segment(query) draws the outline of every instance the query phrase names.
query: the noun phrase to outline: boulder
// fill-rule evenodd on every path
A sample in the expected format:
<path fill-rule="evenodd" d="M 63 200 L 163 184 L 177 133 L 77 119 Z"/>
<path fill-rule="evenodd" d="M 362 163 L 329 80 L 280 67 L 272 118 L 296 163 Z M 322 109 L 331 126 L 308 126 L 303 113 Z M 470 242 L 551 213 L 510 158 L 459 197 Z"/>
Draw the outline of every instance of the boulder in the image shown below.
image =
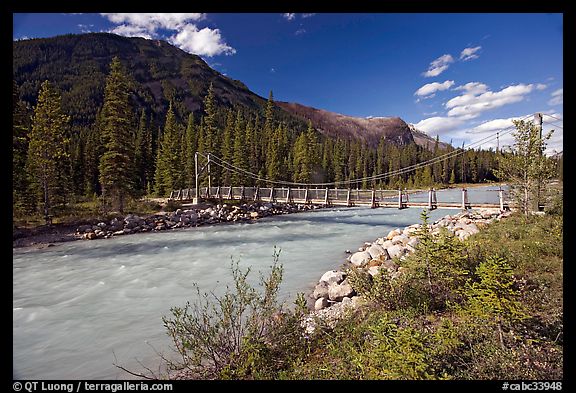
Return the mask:
<path fill-rule="evenodd" d="M 329 284 L 325 281 L 321 281 L 316 285 L 312 294 L 313 299 L 318 299 L 323 297 L 327 298 L 328 296 L 328 290 Z"/>
<path fill-rule="evenodd" d="M 381 246 L 381 245 L 373 243 L 366 251 L 370 254 L 370 255 L 372 259 L 377 259 L 386 252 L 386 249 Z"/>
<path fill-rule="evenodd" d="M 369 252 L 365 251 L 360 251 L 355 253 L 351 256 L 350 261 L 353 265 L 358 266 L 362 266 L 372 259 L 372 258 Z"/>
<path fill-rule="evenodd" d="M 328 290 L 328 298 L 333 301 L 341 301 L 344 297 L 348 297 L 352 296 L 355 292 L 351 285 L 349 284 L 347 280 L 345 280 L 339 284 L 333 283 L 329 285 Z"/>
<path fill-rule="evenodd" d="M 90 225 L 82 225 L 78 227 L 77 230 L 78 233 L 87 233 L 92 231 L 92 226 Z"/>
<path fill-rule="evenodd" d="M 324 297 L 319 297 L 315 302 L 314 307 L 315 311 L 317 311 L 325 308 L 328 307 L 329 303 L 328 299 L 327 299 Z"/>
<path fill-rule="evenodd" d="M 399 229 L 395 229 L 391 231 L 390 231 L 387 236 L 386 239 L 388 240 L 392 240 L 393 237 L 399 235 L 401 233 Z"/>
<path fill-rule="evenodd" d="M 368 272 L 372 277 L 376 276 L 379 272 L 380 270 L 380 266 L 372 266 L 368 268 Z"/>
<path fill-rule="evenodd" d="M 340 284 L 346 277 L 346 273 L 345 273 L 341 271 L 333 270 L 327 272 L 323 274 L 319 281 L 320 282 L 325 282 L 328 284 L 330 284 L 334 282 L 338 284 Z"/>
<path fill-rule="evenodd" d="M 405 248 L 401 245 L 397 244 L 387 248 L 387 251 L 390 256 L 390 258 L 401 257 L 405 252 Z"/>
<path fill-rule="evenodd" d="M 409 239 L 409 237 L 403 234 L 399 234 L 401 235 L 394 236 L 391 240 L 393 245 L 397 244 L 401 244 L 404 245 L 408 243 Z"/>
<path fill-rule="evenodd" d="M 381 267 L 386 269 L 390 272 L 392 271 L 396 271 L 399 269 L 398 265 L 391 260 L 387 260 L 382 263 Z"/>

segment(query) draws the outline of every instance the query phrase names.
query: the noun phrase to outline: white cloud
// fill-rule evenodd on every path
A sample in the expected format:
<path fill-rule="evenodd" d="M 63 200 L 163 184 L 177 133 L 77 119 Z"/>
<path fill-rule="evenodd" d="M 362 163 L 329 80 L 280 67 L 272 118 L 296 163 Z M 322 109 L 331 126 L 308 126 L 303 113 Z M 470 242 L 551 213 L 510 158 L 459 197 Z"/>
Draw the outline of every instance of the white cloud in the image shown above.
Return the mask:
<path fill-rule="evenodd" d="M 459 86 L 453 89 L 456 90 L 462 90 L 467 92 L 465 93 L 477 95 L 485 92 L 488 90 L 488 86 L 480 82 L 470 82 L 463 85 Z"/>
<path fill-rule="evenodd" d="M 453 56 L 446 54 L 442 56 L 431 62 L 429 67 L 427 71 L 422 74 L 423 76 L 428 77 L 432 77 L 437 76 L 447 69 L 450 63 L 454 62 Z"/>
<path fill-rule="evenodd" d="M 430 98 L 434 96 L 437 91 L 441 91 L 449 89 L 455 82 L 452 80 L 447 80 L 442 83 L 435 82 L 424 85 L 417 90 L 414 94 L 415 95 L 426 98 Z"/>
<path fill-rule="evenodd" d="M 536 86 L 532 84 L 520 84 L 509 86 L 497 92 L 488 91 L 478 94 L 478 90 L 473 93 L 468 92 L 462 95 L 453 98 L 444 105 L 450 111 L 446 112 L 448 116 L 464 116 L 470 119 L 478 116 L 483 112 L 500 107 L 505 105 L 522 101 L 526 95 L 533 91 Z"/>
<path fill-rule="evenodd" d="M 317 14 L 315 13 L 303 13 L 302 16 L 302 18 L 308 18 L 313 16 Z"/>
<path fill-rule="evenodd" d="M 179 33 L 169 37 L 168 41 L 183 50 L 192 53 L 205 55 L 209 57 L 222 54 L 230 55 L 236 53 L 235 49 L 227 45 L 222 39 L 219 29 L 204 28 L 200 30 L 194 25 L 188 25 L 181 29 Z"/>
<path fill-rule="evenodd" d="M 110 21 L 116 24 L 124 24 L 132 26 L 137 26 L 153 35 L 157 29 L 162 28 L 172 30 L 176 30 L 181 28 L 192 22 L 199 21 L 205 18 L 205 14 L 199 13 L 101 13 L 101 15 L 106 17 Z"/>
<path fill-rule="evenodd" d="M 133 37 L 141 37 L 149 39 L 164 38 L 159 34 L 160 29 L 174 32 L 167 40 L 174 45 L 187 52 L 209 57 L 224 54 L 228 55 L 236 53 L 235 49 L 226 44 L 219 29 L 212 29 L 207 27 L 199 29 L 196 22 L 206 19 L 206 14 L 200 13 L 102 13 L 108 20 L 117 25 L 108 31 L 116 34 Z"/>
<path fill-rule="evenodd" d="M 120 35 L 130 37 L 140 37 L 148 39 L 152 39 L 152 35 L 145 29 L 139 26 L 122 24 L 113 28 L 108 32 Z"/>
<path fill-rule="evenodd" d="M 538 83 L 539 84 L 535 84 L 537 85 L 535 86 L 537 90 L 544 90 L 548 87 L 547 86 L 546 84 Z"/>
<path fill-rule="evenodd" d="M 459 118 L 453 117 L 443 117 L 437 116 L 435 117 L 431 117 L 423 120 L 413 125 L 418 129 L 430 135 L 439 135 L 446 134 L 457 129 L 462 126 L 465 122 L 464 120 Z"/>
<path fill-rule="evenodd" d="M 463 50 L 462 51 L 460 55 L 459 59 L 463 61 L 466 61 L 478 58 L 480 57 L 475 53 L 477 52 L 481 49 L 481 45 L 476 47 L 468 47 Z"/>
<path fill-rule="evenodd" d="M 518 117 L 514 117 L 503 119 L 495 119 L 488 121 L 486 121 L 475 127 L 466 132 L 473 134 L 482 133 L 494 133 L 498 131 L 504 130 L 514 126 L 513 120 L 521 120 L 527 116 L 520 116 Z"/>
<path fill-rule="evenodd" d="M 563 105 L 563 87 L 559 89 L 554 91 L 551 95 L 552 98 L 548 101 L 548 105 L 552 106 L 559 105 Z"/>
<path fill-rule="evenodd" d="M 300 29 L 299 29 L 293 34 L 297 35 L 300 35 L 306 33 L 306 30 L 302 28 Z"/>
<path fill-rule="evenodd" d="M 296 14 L 294 13 L 285 13 L 284 12 L 283 17 L 289 21 L 291 21 L 295 19 Z"/>

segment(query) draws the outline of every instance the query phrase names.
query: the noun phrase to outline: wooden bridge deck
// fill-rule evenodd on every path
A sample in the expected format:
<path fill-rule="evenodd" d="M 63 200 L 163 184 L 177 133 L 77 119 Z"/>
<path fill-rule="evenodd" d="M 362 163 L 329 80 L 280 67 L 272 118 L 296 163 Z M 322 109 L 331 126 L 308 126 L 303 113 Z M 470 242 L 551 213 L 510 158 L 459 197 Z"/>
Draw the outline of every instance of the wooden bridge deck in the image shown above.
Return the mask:
<path fill-rule="evenodd" d="M 494 208 L 503 210 L 508 208 L 509 203 L 504 201 L 503 192 L 499 192 L 499 203 L 477 203 L 469 201 L 467 189 L 462 189 L 462 198 L 460 202 L 449 201 L 443 202 L 437 200 L 436 190 L 372 190 L 332 189 L 276 188 L 242 187 L 235 187 L 225 186 L 223 187 L 203 187 L 199 190 L 200 198 L 206 200 L 237 200 L 313 204 L 327 206 L 343 206 L 348 207 L 357 206 L 402 208 L 417 207 L 432 209 L 440 208 L 452 209 Z M 194 189 L 173 190 L 170 195 L 170 199 L 182 201 L 193 201 L 196 197 Z M 428 201 L 421 201 L 422 196 L 410 202 L 410 195 L 428 193 Z"/>

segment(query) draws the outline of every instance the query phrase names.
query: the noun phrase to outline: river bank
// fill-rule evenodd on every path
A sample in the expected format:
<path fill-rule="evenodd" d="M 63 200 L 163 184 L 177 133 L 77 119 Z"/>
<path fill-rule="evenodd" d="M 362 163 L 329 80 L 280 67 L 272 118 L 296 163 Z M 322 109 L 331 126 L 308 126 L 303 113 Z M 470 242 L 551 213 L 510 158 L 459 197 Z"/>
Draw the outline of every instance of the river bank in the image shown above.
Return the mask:
<path fill-rule="evenodd" d="M 212 205 L 206 204 L 200 205 L 186 209 L 178 209 L 172 212 L 160 212 L 152 215 L 142 216 L 131 214 L 115 217 L 110 220 L 102 220 L 94 219 L 89 222 L 65 225 L 61 224 L 31 228 L 17 228 L 13 230 L 13 248 L 25 248 L 30 247 L 40 249 L 54 246 L 59 243 L 77 240 L 91 240 L 102 239 L 146 232 L 154 232 L 235 222 L 249 222 L 271 216 L 289 214 L 320 209 L 322 205 L 311 205 L 288 203 L 255 202 L 234 206 L 223 204 Z"/>
<path fill-rule="evenodd" d="M 357 252 L 346 251 L 350 255 L 339 269 L 328 271 L 321 276 L 314 288 L 308 295 L 308 304 L 311 312 L 304 318 L 302 322 L 307 334 L 313 334 L 319 319 L 329 326 L 334 326 L 338 320 L 342 318 L 348 309 L 355 309 L 366 303 L 366 299 L 358 295 L 348 280 L 349 269 L 354 268 L 372 279 L 382 271 L 393 281 L 406 273 L 406 268 L 402 266 L 402 262 L 411 254 L 415 252 L 419 243 L 419 232 L 422 228 L 422 224 L 416 223 L 402 229 L 396 228 L 370 242 L 366 242 L 358 248 Z M 462 241 L 475 234 L 491 223 L 508 217 L 512 211 L 501 211 L 497 209 L 480 209 L 473 211 L 462 211 L 453 215 L 447 215 L 429 224 L 429 231 L 436 237 L 443 227 Z"/>

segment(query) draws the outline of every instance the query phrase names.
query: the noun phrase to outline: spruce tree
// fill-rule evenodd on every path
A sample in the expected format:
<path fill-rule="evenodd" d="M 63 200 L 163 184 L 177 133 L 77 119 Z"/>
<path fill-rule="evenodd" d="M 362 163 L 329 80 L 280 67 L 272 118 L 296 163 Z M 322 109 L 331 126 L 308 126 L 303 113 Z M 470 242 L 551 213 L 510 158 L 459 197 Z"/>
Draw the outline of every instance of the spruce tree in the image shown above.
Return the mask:
<path fill-rule="evenodd" d="M 102 189 L 102 194 L 104 198 L 112 203 L 112 207 L 123 213 L 126 198 L 135 194 L 134 173 L 133 115 L 130 103 L 129 81 L 125 71 L 119 60 L 116 56 L 112 61 L 110 67 L 110 72 L 106 80 L 102 113 L 102 136 L 104 148 L 104 152 L 100 159 L 99 170 L 99 178 Z"/>
<path fill-rule="evenodd" d="M 69 142 L 65 132 L 65 127 L 69 120 L 68 116 L 64 115 L 61 108 L 61 97 L 48 81 L 42 83 L 32 121 L 26 166 L 26 170 L 30 177 L 32 187 L 38 197 L 42 202 L 44 216 L 48 224 L 54 199 L 61 188 L 62 177 L 58 175 L 59 163 L 67 161 L 68 155 L 67 147 Z"/>
<path fill-rule="evenodd" d="M 156 190 L 158 195 L 166 195 L 172 191 L 183 188 L 183 165 L 181 161 L 181 135 L 180 128 L 175 116 L 172 103 L 170 103 L 163 132 L 156 164 L 157 168 Z"/>
<path fill-rule="evenodd" d="M 197 145 L 198 141 L 197 130 L 194 121 L 194 117 L 193 113 L 190 113 L 188 119 L 187 127 L 185 133 L 184 143 L 186 147 L 186 155 L 182 159 L 184 163 L 184 171 L 185 175 L 184 186 L 190 188 L 194 188 L 195 184 L 195 161 L 194 157 L 197 150 Z"/>
<path fill-rule="evenodd" d="M 19 98 L 19 92 L 16 84 L 13 80 L 12 113 L 13 127 L 12 164 L 13 206 L 13 214 L 23 213 L 33 208 L 33 203 L 28 196 L 29 179 L 26 175 L 25 167 L 26 165 L 30 122 L 30 118 L 23 103 Z"/>
<path fill-rule="evenodd" d="M 233 146 L 233 165 L 240 170 L 247 170 L 247 147 L 244 140 L 246 131 L 250 132 L 249 126 L 250 128 L 249 122 L 245 123 L 241 112 L 238 109 L 234 125 Z M 247 185 L 248 178 L 245 173 L 239 172 L 235 172 L 232 176 L 232 182 L 237 186 Z"/>

